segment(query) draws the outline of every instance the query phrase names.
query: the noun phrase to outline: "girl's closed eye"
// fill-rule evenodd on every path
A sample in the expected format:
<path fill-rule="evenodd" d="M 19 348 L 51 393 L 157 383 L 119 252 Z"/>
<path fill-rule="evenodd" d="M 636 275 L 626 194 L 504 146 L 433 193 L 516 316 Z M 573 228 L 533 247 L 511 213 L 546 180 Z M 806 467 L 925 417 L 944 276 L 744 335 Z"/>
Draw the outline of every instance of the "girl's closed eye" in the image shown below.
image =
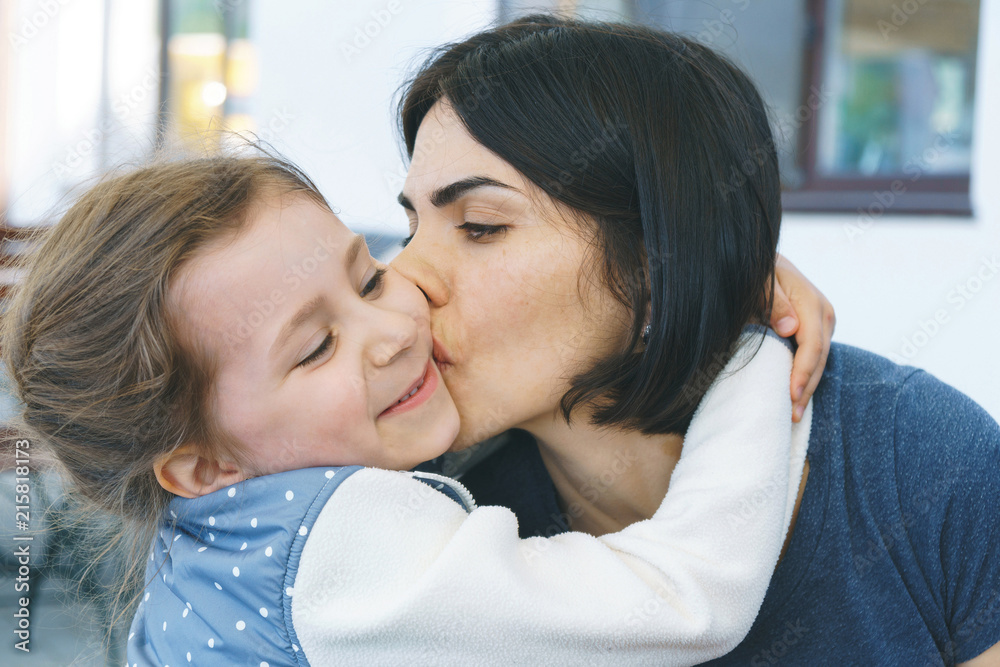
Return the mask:
<path fill-rule="evenodd" d="M 375 270 L 373 275 L 364 285 L 360 291 L 360 295 L 363 299 L 367 297 L 378 298 L 381 294 L 384 284 L 384 278 L 387 270 L 383 267 Z"/>
<path fill-rule="evenodd" d="M 333 345 L 333 334 L 328 333 L 318 347 L 304 359 L 296 365 L 298 367 L 306 367 L 318 361 Z"/>
<path fill-rule="evenodd" d="M 363 298 L 371 297 L 376 298 L 381 295 L 381 292 L 384 285 L 384 279 L 386 272 L 386 268 L 377 268 L 361 289 L 359 295 Z M 318 347 L 304 359 L 297 364 L 297 367 L 305 367 L 315 363 L 326 354 L 333 345 L 334 339 L 332 334 L 328 333 Z"/>

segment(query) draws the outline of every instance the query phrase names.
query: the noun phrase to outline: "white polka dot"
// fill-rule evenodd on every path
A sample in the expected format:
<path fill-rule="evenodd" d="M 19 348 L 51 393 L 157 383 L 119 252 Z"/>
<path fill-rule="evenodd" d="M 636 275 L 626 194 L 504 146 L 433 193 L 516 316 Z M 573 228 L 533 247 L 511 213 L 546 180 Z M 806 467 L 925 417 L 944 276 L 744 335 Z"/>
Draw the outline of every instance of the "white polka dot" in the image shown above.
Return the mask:
<path fill-rule="evenodd" d="M 270 557 L 272 555 L 273 551 L 271 546 L 268 546 L 265 550 L 265 555 L 266 557 Z"/>
<path fill-rule="evenodd" d="M 202 546 L 197 550 L 199 553 L 204 551 L 209 547 L 205 546 Z"/>
<path fill-rule="evenodd" d="M 248 545 L 247 546 L 247 542 L 243 542 L 240 548 L 241 551 L 246 549 Z"/>
<path fill-rule="evenodd" d="M 217 582 L 214 582 L 215 586 L 218 590 L 222 590 L 222 589 L 221 585 Z"/>
<path fill-rule="evenodd" d="M 188 652 L 186 654 L 187 661 L 190 662 L 191 662 L 191 654 L 192 653 Z"/>
<path fill-rule="evenodd" d="M 269 667 L 269 663 L 265 662 L 267 661 L 263 661 L 260 663 L 260 667 Z"/>
<path fill-rule="evenodd" d="M 230 497 L 234 497 L 235 493 L 236 493 L 235 488 L 230 488 L 228 491 L 228 496 Z"/>
<path fill-rule="evenodd" d="M 209 519 L 209 525 L 214 526 L 216 522 L 215 518 L 214 516 L 210 516 Z"/>
<path fill-rule="evenodd" d="M 210 638 L 208 641 L 208 645 L 210 648 L 214 648 L 215 641 L 214 638 Z"/>
<path fill-rule="evenodd" d="M 172 510 L 170 510 L 170 516 L 176 519 L 177 518 L 177 514 Z"/>
<path fill-rule="evenodd" d="M 232 572 L 235 577 L 239 577 L 240 575 L 240 571 L 238 567 L 233 567 Z"/>
<path fill-rule="evenodd" d="M 215 535 L 213 533 L 209 532 L 210 541 L 213 541 L 213 543 L 215 539 Z"/>
<path fill-rule="evenodd" d="M 238 631 L 242 631 L 246 628 L 246 623 L 242 620 L 241 620 L 236 623 L 236 628 Z"/>
<path fill-rule="evenodd" d="M 144 601 L 148 601 L 150 597 L 150 593 L 148 592 L 146 592 L 144 596 Z"/>
<path fill-rule="evenodd" d="M 292 644 L 292 647 L 295 652 L 297 652 L 300 650 L 298 646 L 294 644 Z"/>
<path fill-rule="evenodd" d="M 262 617 L 266 618 L 268 615 L 268 611 L 265 607 L 261 607 L 259 611 Z"/>
<path fill-rule="evenodd" d="M 186 608 L 185 608 L 182 613 L 182 617 L 185 618 L 188 614 L 190 610 Z"/>
<path fill-rule="evenodd" d="M 298 532 L 300 536 L 304 536 L 307 534 L 308 530 L 306 526 L 300 526 L 299 530 Z"/>
<path fill-rule="evenodd" d="M 135 633 L 133 632 L 129 634 L 128 639 L 129 640 L 130 640 L 134 637 Z"/>
<path fill-rule="evenodd" d="M 187 602 L 186 605 L 186 606 L 189 610 L 193 608 L 192 607 L 191 603 Z"/>
<path fill-rule="evenodd" d="M 325 476 L 327 479 L 331 479 L 334 475 L 335 474 L 333 470 L 328 470 L 325 472 Z"/>
<path fill-rule="evenodd" d="M 175 542 L 179 539 L 180 539 L 181 535 L 176 535 L 173 539 L 174 543 Z"/>
<path fill-rule="evenodd" d="M 250 526 L 256 528 L 257 526 L 257 518 L 255 517 L 251 519 Z"/>
<path fill-rule="evenodd" d="M 294 592 L 294 588 L 290 586 L 288 588 L 287 586 L 285 591 L 286 595 L 290 597 L 293 596 Z"/>
<path fill-rule="evenodd" d="M 162 579 L 165 584 L 166 581 L 166 574 L 165 572 L 162 576 Z"/>
<path fill-rule="evenodd" d="M 167 624 L 165 620 L 162 625 L 162 630 L 165 631 L 166 629 Z"/>
<path fill-rule="evenodd" d="M 294 494 L 292 490 L 287 490 L 285 496 L 286 500 L 290 501 L 294 498 Z"/>

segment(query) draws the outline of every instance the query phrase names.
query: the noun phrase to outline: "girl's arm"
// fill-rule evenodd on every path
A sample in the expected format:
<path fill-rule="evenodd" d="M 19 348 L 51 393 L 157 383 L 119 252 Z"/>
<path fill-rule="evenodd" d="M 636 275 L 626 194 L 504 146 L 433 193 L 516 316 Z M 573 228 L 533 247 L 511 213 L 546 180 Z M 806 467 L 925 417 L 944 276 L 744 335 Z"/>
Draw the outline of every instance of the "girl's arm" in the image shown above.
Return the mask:
<path fill-rule="evenodd" d="M 303 549 L 294 586 L 291 620 L 302 650 L 312 665 L 363 664 L 693 664 L 726 654 L 746 636 L 760 607 L 786 534 L 804 462 L 809 424 L 792 425 L 787 390 L 792 354 L 770 335 L 747 367 L 726 378 L 745 361 L 738 353 L 705 396 L 692 422 L 666 498 L 652 518 L 599 538 L 576 532 L 548 538 L 518 539 L 516 516 L 503 507 L 480 507 L 467 513 L 459 504 L 406 473 L 364 468 L 344 481 L 320 512 Z"/>

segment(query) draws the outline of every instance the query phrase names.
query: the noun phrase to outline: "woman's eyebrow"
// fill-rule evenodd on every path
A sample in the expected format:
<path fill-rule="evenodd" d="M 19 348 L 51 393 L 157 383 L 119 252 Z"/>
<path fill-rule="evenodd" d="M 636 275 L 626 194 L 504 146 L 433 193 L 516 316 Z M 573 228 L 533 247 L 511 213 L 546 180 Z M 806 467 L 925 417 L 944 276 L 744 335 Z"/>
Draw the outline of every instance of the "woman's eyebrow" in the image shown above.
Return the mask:
<path fill-rule="evenodd" d="M 484 187 L 496 187 L 520 192 L 517 188 L 492 178 L 484 176 L 474 176 L 459 180 L 435 190 L 430 197 L 431 204 L 437 208 L 447 206 L 472 190 Z M 396 200 L 407 210 L 415 210 L 411 200 L 401 192 Z"/>

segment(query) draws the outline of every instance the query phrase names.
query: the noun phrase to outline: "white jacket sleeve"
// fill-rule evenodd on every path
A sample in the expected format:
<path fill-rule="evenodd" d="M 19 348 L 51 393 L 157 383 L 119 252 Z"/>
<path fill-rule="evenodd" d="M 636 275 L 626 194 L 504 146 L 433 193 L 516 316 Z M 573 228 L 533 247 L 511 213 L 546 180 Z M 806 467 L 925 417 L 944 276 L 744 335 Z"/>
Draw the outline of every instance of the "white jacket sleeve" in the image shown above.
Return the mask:
<path fill-rule="evenodd" d="M 320 512 L 302 552 L 294 588 L 292 620 L 301 648 L 312 665 L 641 664 L 695 664 L 727 653 L 746 636 L 761 605 L 786 534 L 804 463 L 812 404 L 800 424 L 792 425 L 788 389 L 792 353 L 769 336 L 748 366 L 738 354 L 708 392 L 695 415 L 665 499 L 653 517 L 601 538 L 574 532 L 548 538 L 519 539 L 515 514 L 503 507 L 479 507 L 467 513 L 458 504 L 407 473 L 363 468 L 344 481 Z"/>

